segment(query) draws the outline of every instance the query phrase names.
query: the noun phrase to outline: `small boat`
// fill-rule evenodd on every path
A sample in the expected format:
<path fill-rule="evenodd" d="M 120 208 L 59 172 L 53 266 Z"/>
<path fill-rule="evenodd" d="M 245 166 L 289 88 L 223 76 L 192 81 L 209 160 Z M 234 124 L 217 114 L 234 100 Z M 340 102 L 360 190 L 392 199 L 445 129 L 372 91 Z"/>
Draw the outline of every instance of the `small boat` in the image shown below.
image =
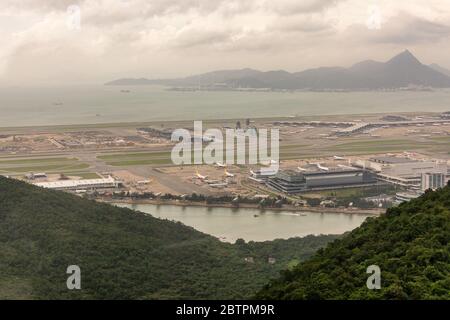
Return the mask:
<path fill-rule="evenodd" d="M 293 215 L 298 216 L 307 216 L 307 214 L 305 213 L 293 213 Z"/>

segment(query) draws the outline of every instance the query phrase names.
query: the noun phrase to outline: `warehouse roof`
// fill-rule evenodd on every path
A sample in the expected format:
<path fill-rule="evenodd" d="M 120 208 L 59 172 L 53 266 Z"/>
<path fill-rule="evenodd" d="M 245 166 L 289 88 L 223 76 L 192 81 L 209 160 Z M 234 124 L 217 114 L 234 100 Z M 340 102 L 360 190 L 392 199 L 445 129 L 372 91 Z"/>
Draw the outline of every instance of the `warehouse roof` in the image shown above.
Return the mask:
<path fill-rule="evenodd" d="M 416 160 L 408 159 L 410 158 L 400 157 L 387 156 L 385 157 L 375 157 L 370 159 L 370 161 L 371 161 L 388 164 L 392 164 L 409 163 L 417 162 Z"/>
<path fill-rule="evenodd" d="M 67 188 L 80 188 L 93 186 L 105 184 L 111 184 L 116 183 L 115 179 L 111 177 L 107 177 L 109 178 L 95 179 L 73 180 L 63 180 L 51 182 L 44 182 L 34 183 L 35 186 L 52 189 Z"/>

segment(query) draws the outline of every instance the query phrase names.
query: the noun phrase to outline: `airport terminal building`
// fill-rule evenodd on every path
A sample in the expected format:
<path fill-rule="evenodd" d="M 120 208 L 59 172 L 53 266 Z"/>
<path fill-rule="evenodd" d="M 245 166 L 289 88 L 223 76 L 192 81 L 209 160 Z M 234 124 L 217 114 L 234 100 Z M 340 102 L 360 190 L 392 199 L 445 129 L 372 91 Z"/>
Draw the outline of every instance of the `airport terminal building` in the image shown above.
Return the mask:
<path fill-rule="evenodd" d="M 276 175 L 268 179 L 267 185 L 275 190 L 289 194 L 293 194 L 298 193 L 316 190 L 329 190 L 339 188 L 373 185 L 377 183 L 377 180 L 374 174 L 366 170 L 347 167 L 349 168 L 341 168 L 329 169 L 328 171 L 320 170 L 302 172 L 290 171 L 281 171 Z"/>
<path fill-rule="evenodd" d="M 404 187 L 419 189 L 422 181 L 422 174 L 440 174 L 445 180 L 449 179 L 445 177 L 448 175 L 448 167 L 446 163 L 432 160 L 421 161 L 403 157 L 386 156 L 388 157 L 375 157 L 368 160 L 359 160 L 354 163 L 355 166 L 370 170 L 377 174 L 379 180 Z"/>

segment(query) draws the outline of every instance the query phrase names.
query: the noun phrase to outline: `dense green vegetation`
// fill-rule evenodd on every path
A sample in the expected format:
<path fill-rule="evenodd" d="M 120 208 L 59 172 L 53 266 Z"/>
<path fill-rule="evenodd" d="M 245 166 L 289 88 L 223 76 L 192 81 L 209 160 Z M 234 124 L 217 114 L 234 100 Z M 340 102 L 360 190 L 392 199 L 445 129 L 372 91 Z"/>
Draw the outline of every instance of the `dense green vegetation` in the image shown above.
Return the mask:
<path fill-rule="evenodd" d="M 436 192 L 428 192 L 418 199 L 388 210 L 386 215 L 379 218 L 368 218 L 362 226 L 317 252 L 312 258 L 289 271 L 284 272 L 280 278 L 273 281 L 257 294 L 257 298 L 270 299 L 450 299 L 450 186 Z M 368 290 L 365 283 L 370 275 L 365 272 L 370 265 L 378 265 L 381 270 L 381 290 Z"/>
<path fill-rule="evenodd" d="M 18 181 L 0 177 L 0 298 L 21 299 L 139 299 L 188 298 L 195 299 L 244 298 L 253 296 L 268 280 L 277 276 L 280 270 L 294 267 L 299 261 L 303 261 L 330 241 L 335 240 L 337 236 L 310 237 L 259 243 L 239 241 L 234 244 L 223 243 L 215 238 L 178 223 L 158 219 L 131 210 L 98 203 L 65 193 L 38 188 Z M 66 286 L 67 275 L 66 270 L 69 265 L 78 265 L 81 269 L 81 290 L 68 290 Z M 268 258 L 276 259 L 275 263 L 269 263 Z"/>

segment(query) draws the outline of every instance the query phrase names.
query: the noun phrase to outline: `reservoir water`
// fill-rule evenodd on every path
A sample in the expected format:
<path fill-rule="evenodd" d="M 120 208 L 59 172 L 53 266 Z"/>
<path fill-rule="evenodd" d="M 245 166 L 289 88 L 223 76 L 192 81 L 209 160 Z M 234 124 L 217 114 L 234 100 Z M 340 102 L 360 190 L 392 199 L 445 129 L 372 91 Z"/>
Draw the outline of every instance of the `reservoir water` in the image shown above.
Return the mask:
<path fill-rule="evenodd" d="M 181 222 L 200 231 L 214 236 L 224 241 L 233 242 L 240 238 L 249 241 L 262 241 L 278 239 L 287 239 L 293 237 L 301 237 L 312 234 L 316 235 L 323 234 L 340 234 L 358 227 L 368 217 L 374 215 L 360 214 L 320 213 L 311 212 L 304 215 L 286 211 L 275 211 L 252 209 L 242 209 L 199 207 L 188 207 L 169 205 L 131 204 L 117 204 L 117 206 L 129 208 L 150 214 L 158 218 Z"/>
<path fill-rule="evenodd" d="M 198 120 L 302 116 L 401 112 L 435 112 L 450 111 L 450 90 L 430 92 L 348 92 L 344 93 L 322 92 L 209 92 L 205 91 L 191 92 L 168 91 L 163 87 L 154 86 L 122 87 L 96 85 L 98 86 L 81 86 L 34 88 L 22 88 L 16 87 L 0 88 L 0 127 L 11 126 L 27 126 L 129 122 L 141 122 L 175 120 Z"/>

